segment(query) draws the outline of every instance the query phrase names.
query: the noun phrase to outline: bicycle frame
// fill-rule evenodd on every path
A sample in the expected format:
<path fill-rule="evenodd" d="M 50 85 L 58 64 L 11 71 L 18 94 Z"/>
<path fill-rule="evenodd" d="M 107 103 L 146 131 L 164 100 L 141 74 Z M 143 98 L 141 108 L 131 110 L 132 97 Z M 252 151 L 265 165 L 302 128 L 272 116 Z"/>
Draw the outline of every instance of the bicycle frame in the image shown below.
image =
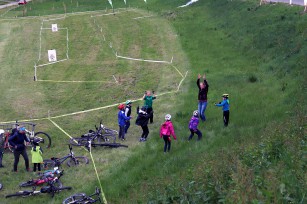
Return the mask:
<path fill-rule="evenodd" d="M 50 159 L 53 160 L 56 164 L 56 165 L 60 166 L 61 164 L 65 162 L 65 160 L 67 160 L 69 158 L 75 158 L 74 153 L 72 150 L 72 148 L 69 144 L 70 153 L 67 155 L 63 157 L 59 158 L 54 158 L 54 157 Z"/>

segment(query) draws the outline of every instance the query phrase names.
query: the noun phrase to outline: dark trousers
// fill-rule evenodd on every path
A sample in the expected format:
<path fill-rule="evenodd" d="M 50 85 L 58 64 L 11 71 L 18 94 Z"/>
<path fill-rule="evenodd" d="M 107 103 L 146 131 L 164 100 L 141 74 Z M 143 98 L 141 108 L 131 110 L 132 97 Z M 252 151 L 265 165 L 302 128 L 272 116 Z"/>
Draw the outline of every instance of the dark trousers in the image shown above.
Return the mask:
<path fill-rule="evenodd" d="M 41 171 L 41 164 L 39 163 L 33 163 L 33 171 L 36 172 L 36 166 L 38 169 L 38 171 Z"/>
<path fill-rule="evenodd" d="M 223 111 L 223 116 L 224 126 L 227 127 L 229 122 L 229 114 L 230 116 L 229 110 L 227 111 Z"/>
<path fill-rule="evenodd" d="M 147 125 L 143 126 L 141 126 L 141 127 L 143 131 L 142 135 L 141 136 L 141 137 L 146 139 L 149 133 L 149 130 Z"/>
<path fill-rule="evenodd" d="M 150 114 L 153 110 L 152 106 L 151 108 L 147 108 L 147 113 Z M 153 123 L 153 113 L 150 118 L 150 123 Z"/>
<path fill-rule="evenodd" d="M 127 132 L 130 126 L 130 120 L 126 120 L 128 121 L 125 121 L 125 134 L 127 134 Z"/>
<path fill-rule="evenodd" d="M 1 149 L 0 151 L 0 167 L 4 166 L 2 164 L 3 155 L 4 153 Z"/>
<path fill-rule="evenodd" d="M 119 126 L 119 139 L 125 139 L 125 126 Z"/>
<path fill-rule="evenodd" d="M 25 161 L 25 165 L 27 170 L 29 169 L 29 161 L 28 156 L 26 150 L 26 149 L 22 150 L 14 150 L 14 165 L 13 170 L 16 171 L 17 171 L 17 167 L 19 162 L 19 158 L 21 154 L 22 155 Z"/>
<path fill-rule="evenodd" d="M 189 140 L 191 140 L 193 137 L 195 132 L 197 135 L 198 135 L 198 139 L 196 140 L 201 140 L 202 136 L 202 132 L 201 134 L 200 130 L 196 129 L 198 130 L 194 131 L 193 129 L 190 129 L 191 134 L 190 135 L 188 139 Z"/>
<path fill-rule="evenodd" d="M 164 135 L 163 134 L 163 139 L 165 143 L 164 146 L 164 152 L 168 151 L 169 153 L 171 146 L 171 140 L 170 136 Z"/>

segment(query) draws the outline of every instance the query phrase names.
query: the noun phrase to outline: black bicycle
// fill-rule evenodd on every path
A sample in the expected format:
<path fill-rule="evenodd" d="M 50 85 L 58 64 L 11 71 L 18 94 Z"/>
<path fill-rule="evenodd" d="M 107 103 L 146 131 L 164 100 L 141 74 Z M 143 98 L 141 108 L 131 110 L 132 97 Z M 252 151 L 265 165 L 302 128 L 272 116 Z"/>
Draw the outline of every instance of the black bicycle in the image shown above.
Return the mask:
<path fill-rule="evenodd" d="M 64 163 L 67 159 L 67 164 L 69 167 L 74 166 L 81 166 L 89 163 L 89 161 L 87 157 L 83 156 L 75 156 L 73 150 L 72 152 L 72 148 L 69 144 L 68 146 L 69 146 L 70 153 L 67 155 L 61 158 L 56 158 L 54 157 L 50 159 L 47 159 L 43 160 L 44 164 L 44 168 L 48 168 L 48 169 L 56 167 L 60 167 L 62 163 Z"/>
<path fill-rule="evenodd" d="M 62 204 L 88 204 L 95 203 L 97 202 L 102 203 L 101 201 L 100 194 L 101 192 L 99 188 L 97 186 L 95 192 L 95 193 L 91 195 L 88 196 L 84 193 L 78 193 L 71 196 L 63 200 Z"/>
<path fill-rule="evenodd" d="M 54 194 L 59 192 L 63 190 L 70 190 L 73 188 L 71 187 L 57 187 L 53 184 L 57 181 L 53 180 L 51 181 L 49 181 L 47 186 L 42 187 L 40 190 L 36 190 L 36 187 L 33 187 L 32 190 L 27 190 L 16 192 L 17 193 L 7 195 L 6 198 L 15 197 L 25 197 L 37 195 L 43 193 L 47 193 L 52 195 L 53 198 Z M 58 178 L 56 179 L 58 179 L 63 175 L 63 171 Z"/>
<path fill-rule="evenodd" d="M 89 130 L 89 132 L 85 134 L 80 137 L 71 138 L 69 142 L 71 145 L 76 146 L 83 146 L 87 148 L 89 151 L 90 147 L 103 146 L 114 148 L 121 147 L 128 147 L 127 145 L 123 145 L 119 143 L 116 143 L 116 136 L 118 135 L 118 131 L 105 127 L 101 121 L 99 127 L 95 126 L 96 131 L 93 130 Z"/>

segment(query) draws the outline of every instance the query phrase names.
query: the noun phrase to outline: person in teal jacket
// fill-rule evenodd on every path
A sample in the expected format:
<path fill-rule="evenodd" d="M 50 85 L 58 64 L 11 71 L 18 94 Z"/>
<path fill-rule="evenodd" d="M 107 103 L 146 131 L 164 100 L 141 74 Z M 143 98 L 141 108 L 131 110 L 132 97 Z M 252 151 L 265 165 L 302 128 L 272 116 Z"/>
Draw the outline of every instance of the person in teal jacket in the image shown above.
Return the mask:
<path fill-rule="evenodd" d="M 224 126 L 227 127 L 229 122 L 229 115 L 230 115 L 229 111 L 230 107 L 229 100 L 229 94 L 223 94 L 222 97 L 223 97 L 223 101 L 219 103 L 215 103 L 215 106 L 222 107 L 223 112 L 223 116 Z"/>
<path fill-rule="evenodd" d="M 151 91 L 145 91 L 145 93 L 143 97 L 143 100 L 145 100 L 144 105 L 145 106 L 147 107 L 147 114 L 150 114 L 152 111 L 153 113 L 153 106 L 152 108 L 153 103 L 153 99 L 154 100 L 156 99 L 156 95 L 155 95 L 153 90 L 151 95 Z M 150 123 L 153 123 L 153 115 L 152 113 L 150 117 Z"/>
<path fill-rule="evenodd" d="M 36 166 L 38 169 L 38 171 L 41 171 L 41 163 L 43 163 L 43 160 L 42 155 L 43 151 L 41 147 L 39 145 L 39 141 L 38 139 L 34 139 L 33 144 L 33 146 L 31 150 L 32 159 L 33 167 L 33 172 L 36 172 Z"/>

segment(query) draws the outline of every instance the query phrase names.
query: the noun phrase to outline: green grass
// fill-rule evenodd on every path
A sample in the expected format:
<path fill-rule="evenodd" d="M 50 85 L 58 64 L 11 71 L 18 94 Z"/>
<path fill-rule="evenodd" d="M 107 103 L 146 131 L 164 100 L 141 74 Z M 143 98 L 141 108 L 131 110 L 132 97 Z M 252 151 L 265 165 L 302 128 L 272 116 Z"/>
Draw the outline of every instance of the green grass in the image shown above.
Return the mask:
<path fill-rule="evenodd" d="M 139 127 L 132 125 L 128 137 L 129 149 L 93 149 L 93 155 L 108 203 L 218 203 L 304 203 L 306 184 L 306 106 L 303 102 L 306 88 L 306 15 L 299 15 L 302 8 L 283 5 L 269 5 L 258 7 L 258 1 L 201 1 L 183 9 L 175 9 L 187 1 L 149 1 L 146 6 L 142 1 L 128 1 L 129 6 L 143 8 L 130 12 L 125 12 L 114 15 L 90 18 L 95 14 L 79 15 L 68 15 L 65 19 L 57 20 L 58 26 L 69 28 L 69 61 L 40 68 L 37 78 L 47 80 L 113 80 L 113 75 L 123 80 L 119 84 L 109 83 L 65 83 L 33 82 L 33 64 L 37 62 L 39 50 L 39 33 L 42 17 L 28 18 L 16 21 L 8 18 L 16 16 L 63 14 L 64 8 L 63 1 L 30 2 L 24 14 L 21 7 L 7 12 L 0 21 L 0 41 L 1 97 L 1 121 L 46 117 L 49 113 L 53 116 L 99 107 L 141 97 L 144 90 L 153 89 L 160 93 L 176 89 L 181 79 L 180 75 L 169 65 L 154 64 L 116 59 L 108 43 L 121 55 L 138 58 L 168 60 L 174 56 L 174 64 L 182 74 L 189 70 L 187 77 L 178 93 L 161 96 L 154 102 L 155 122 L 150 128 L 150 140 L 145 144 L 136 142 L 141 131 Z M 98 183 L 93 169 L 90 165 L 81 169 L 65 168 L 63 183 L 74 188 L 72 192 L 63 192 L 52 199 L 46 195 L 41 197 L 10 200 L 9 203 L 32 202 L 57 203 L 74 192 L 91 192 Z M 116 106 L 91 112 L 52 119 L 73 137 L 86 132 L 102 119 L 105 125 L 116 128 Z M 205 137 L 201 142 L 186 142 L 189 133 L 187 126 L 191 114 L 197 107 L 197 92 L 195 81 L 198 73 L 206 73 L 209 83 L 209 103 L 206 113 L 208 120 L 199 126 Z M 5 188 L 0 193 L 1 203 L 6 194 L 17 191 L 17 184 L 32 177 L 23 171 L 21 162 L 20 172 L 16 175 L 9 171 L 13 155 L 6 154 L 4 164 L 9 167 L 0 170 Z M 50 133 L 55 146 L 44 154 L 46 158 L 67 153 L 66 144 L 69 138 L 47 120 L 40 120 L 38 129 Z M 158 136 L 159 125 L 163 122 L 165 113 L 171 113 L 179 141 L 173 141 L 171 153 L 163 155 L 163 143 Z M 110 9 L 107 1 L 88 2 L 80 0 L 77 7 L 76 1 L 64 1 L 68 13 L 82 11 Z M 229 93 L 231 106 L 230 127 L 223 128 L 221 110 L 212 105 L 220 100 L 223 93 Z M 46 50 L 51 45 L 61 52 L 65 49 L 65 32 L 59 31 L 53 40 L 44 29 L 42 50 Z M 115 9 L 125 7 L 122 1 L 113 1 Z M 75 154 L 90 156 L 84 151 L 74 147 Z M 156 16 L 137 21 L 131 18 L 152 15 Z M 46 52 L 39 63 L 46 63 Z M 64 15 L 46 17 L 50 20 Z M 48 28 L 53 21 L 43 23 Z M 133 108 L 142 103 L 135 102 Z M 79 177 L 88 184 L 81 183 Z"/>

